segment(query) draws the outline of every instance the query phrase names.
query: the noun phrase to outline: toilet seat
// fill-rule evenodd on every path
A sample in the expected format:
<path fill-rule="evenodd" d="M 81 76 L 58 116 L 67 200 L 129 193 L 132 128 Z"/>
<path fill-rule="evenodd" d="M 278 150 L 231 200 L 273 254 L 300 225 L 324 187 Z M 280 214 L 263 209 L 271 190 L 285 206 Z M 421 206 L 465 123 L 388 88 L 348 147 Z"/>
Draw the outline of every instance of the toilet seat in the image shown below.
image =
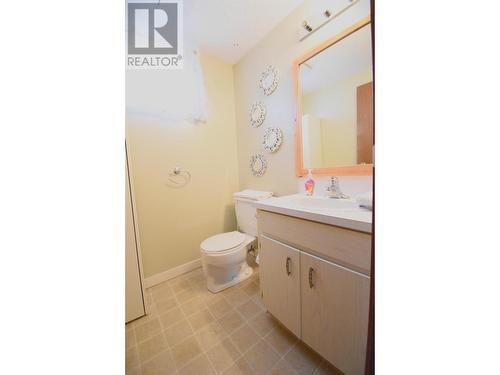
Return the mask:
<path fill-rule="evenodd" d="M 219 253 L 228 251 L 238 247 L 245 241 L 246 237 L 243 233 L 237 231 L 233 231 L 215 235 L 206 239 L 201 243 L 200 247 L 202 251 L 209 254 L 212 253 Z"/>

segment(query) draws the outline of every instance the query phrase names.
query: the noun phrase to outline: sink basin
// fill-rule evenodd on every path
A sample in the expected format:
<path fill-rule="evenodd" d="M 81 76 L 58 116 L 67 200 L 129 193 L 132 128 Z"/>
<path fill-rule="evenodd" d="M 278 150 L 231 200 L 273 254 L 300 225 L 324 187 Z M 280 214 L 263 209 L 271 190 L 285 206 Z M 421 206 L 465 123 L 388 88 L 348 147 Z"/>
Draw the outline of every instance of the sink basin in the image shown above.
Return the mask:
<path fill-rule="evenodd" d="M 325 210 L 334 209 L 345 209 L 358 208 L 358 205 L 356 201 L 352 199 L 336 199 L 325 197 L 299 196 L 294 196 L 291 200 L 295 202 L 299 206 L 306 208 L 315 209 L 327 209 Z"/>

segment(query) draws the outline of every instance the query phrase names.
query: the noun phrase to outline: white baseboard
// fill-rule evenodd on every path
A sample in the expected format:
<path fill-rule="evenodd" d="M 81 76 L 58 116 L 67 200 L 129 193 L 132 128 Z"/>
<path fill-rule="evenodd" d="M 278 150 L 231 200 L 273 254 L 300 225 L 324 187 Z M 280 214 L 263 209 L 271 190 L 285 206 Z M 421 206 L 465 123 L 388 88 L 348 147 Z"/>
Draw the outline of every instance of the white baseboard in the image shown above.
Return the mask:
<path fill-rule="evenodd" d="M 178 266 L 160 273 L 152 275 L 152 276 L 145 278 L 144 283 L 145 288 L 148 288 L 173 278 L 182 274 L 193 270 L 197 268 L 201 267 L 201 257 L 195 260 Z"/>

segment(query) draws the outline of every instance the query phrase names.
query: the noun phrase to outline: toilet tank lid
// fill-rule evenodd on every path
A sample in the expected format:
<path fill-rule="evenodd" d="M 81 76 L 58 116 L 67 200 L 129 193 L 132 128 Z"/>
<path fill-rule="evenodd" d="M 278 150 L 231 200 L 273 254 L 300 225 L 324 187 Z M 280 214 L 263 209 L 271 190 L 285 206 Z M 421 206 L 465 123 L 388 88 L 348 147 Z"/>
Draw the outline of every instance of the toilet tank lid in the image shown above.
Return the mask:
<path fill-rule="evenodd" d="M 261 200 L 266 199 L 274 195 L 273 194 L 272 192 L 264 191 L 260 191 L 248 189 L 242 190 L 244 191 L 234 193 L 234 198 L 239 198 L 251 200 Z"/>

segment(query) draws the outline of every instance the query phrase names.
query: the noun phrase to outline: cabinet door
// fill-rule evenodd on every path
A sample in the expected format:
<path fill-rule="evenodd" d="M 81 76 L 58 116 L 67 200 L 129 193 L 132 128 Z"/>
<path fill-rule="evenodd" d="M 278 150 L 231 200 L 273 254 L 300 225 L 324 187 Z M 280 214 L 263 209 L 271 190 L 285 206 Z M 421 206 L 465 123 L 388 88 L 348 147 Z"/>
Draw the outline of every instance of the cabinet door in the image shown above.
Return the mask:
<path fill-rule="evenodd" d="M 262 235 L 260 241 L 260 251 L 259 256 L 260 262 L 260 285 L 264 304 L 270 313 L 292 332 L 300 338 L 300 258 L 298 250 Z"/>
<path fill-rule="evenodd" d="M 364 374 L 368 325 L 369 293 L 369 277 L 311 255 L 301 252 L 301 302 L 302 340 L 347 375 L 358 374 Z"/>

